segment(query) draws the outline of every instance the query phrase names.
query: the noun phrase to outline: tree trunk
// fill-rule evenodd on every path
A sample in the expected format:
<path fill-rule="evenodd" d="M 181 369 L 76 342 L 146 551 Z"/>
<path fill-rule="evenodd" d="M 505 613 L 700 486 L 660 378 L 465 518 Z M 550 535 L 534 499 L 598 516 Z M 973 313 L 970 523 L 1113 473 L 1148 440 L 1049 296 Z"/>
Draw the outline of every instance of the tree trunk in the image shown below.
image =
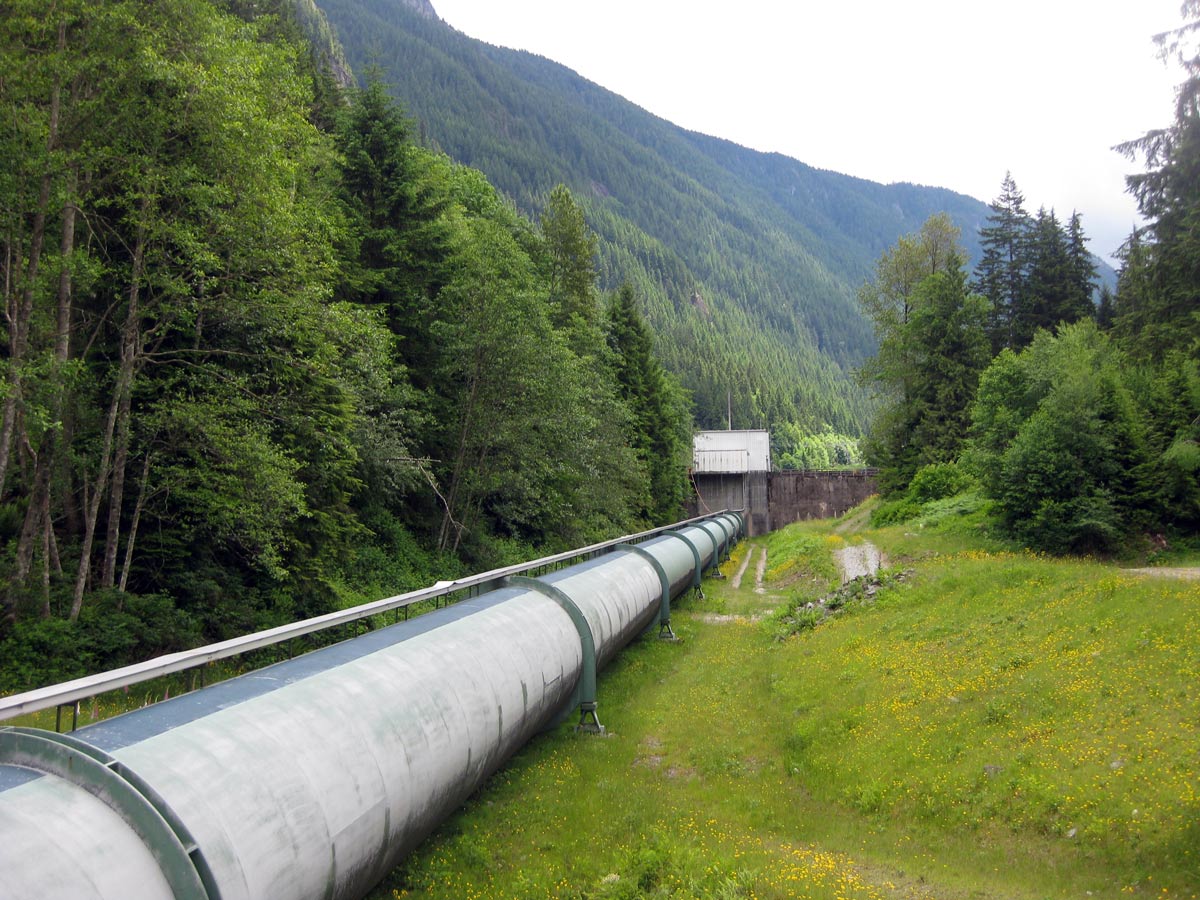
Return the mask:
<path fill-rule="evenodd" d="M 102 588 L 112 588 L 114 584 L 124 498 L 124 487 L 129 454 L 131 402 L 132 385 L 141 356 L 140 309 L 140 283 L 144 261 L 144 227 L 139 223 L 139 231 L 128 298 L 127 314 L 122 329 L 119 384 L 124 386 L 118 397 L 115 452 L 113 466 L 105 547 L 101 579 Z M 143 197 L 139 214 L 143 222 L 149 209 L 149 197 Z"/>
<path fill-rule="evenodd" d="M 85 517 L 79 564 L 69 618 L 71 622 L 76 621 L 80 612 L 90 573 L 93 542 L 101 504 L 109 474 L 115 427 L 119 404 L 119 397 L 125 388 L 122 383 L 124 373 L 119 373 L 105 425 L 100 459 L 94 483 L 85 502 Z"/>
<path fill-rule="evenodd" d="M 12 583 L 14 587 L 26 586 L 33 564 L 34 550 L 42 529 L 43 495 L 48 491 L 49 471 L 40 458 L 34 455 L 34 478 L 24 521 L 19 538 L 15 556 Z"/>
<path fill-rule="evenodd" d="M 140 224 L 134 250 L 125 322 L 122 328 L 122 345 L 120 365 L 105 425 L 100 461 L 90 499 L 87 503 L 79 565 L 69 619 L 73 622 L 78 618 L 90 573 L 92 551 L 101 503 L 112 471 L 112 459 L 118 423 L 123 416 L 122 428 L 127 442 L 129 402 L 137 359 L 137 332 L 140 315 L 140 283 L 143 271 L 145 248 L 145 232 Z M 110 498 L 110 524 L 112 519 L 112 509 L 116 508 L 119 517 L 120 498 Z M 141 210 L 143 222 L 149 207 L 149 196 L 142 199 Z M 127 458 L 127 446 L 122 454 L 122 468 Z M 123 486 L 123 470 L 121 476 Z"/>
<path fill-rule="evenodd" d="M 49 618 L 51 614 L 50 599 L 51 559 L 51 549 L 53 538 L 53 523 L 50 511 L 50 491 L 46 490 L 43 496 L 42 527 L 42 607 L 41 612 L 42 618 Z"/>
<path fill-rule="evenodd" d="M 50 154 L 56 149 L 61 111 L 61 86 L 57 81 L 51 91 L 47 141 L 46 170 L 42 177 L 30 235 L 29 256 L 19 302 L 14 305 L 10 301 L 15 298 L 7 294 L 5 313 L 9 330 L 9 389 L 0 423 L 0 497 L 2 497 L 10 463 L 22 391 L 22 364 L 28 350 L 30 325 L 41 256 L 44 246 L 46 221 L 50 202 L 52 179 Z M 60 52 L 66 48 L 66 25 L 60 24 L 58 34 L 58 48 Z"/>
<path fill-rule="evenodd" d="M 43 176 L 30 239 L 29 261 L 24 277 L 24 284 L 20 298 L 13 308 L 6 309 L 9 331 L 9 389 L 0 426 L 0 496 L 2 496 L 10 462 L 22 392 L 22 364 L 28 351 L 30 327 L 41 253 L 44 245 L 45 229 L 52 177 L 48 173 Z"/>
<path fill-rule="evenodd" d="M 119 590 L 122 594 L 126 592 L 128 578 L 131 567 L 139 524 L 145 501 L 151 463 L 151 456 L 148 452 L 144 460 L 138 495 L 133 512 L 119 583 Z"/>
<path fill-rule="evenodd" d="M 122 393 L 118 409 L 116 441 L 109 504 L 106 539 L 101 581 L 102 588 L 113 588 L 115 580 L 116 557 L 118 553 L 125 478 L 129 452 L 130 415 L 132 375 L 131 371 L 129 381 L 130 386 Z M 124 347 L 122 357 L 122 369 L 126 368 Z"/>
<path fill-rule="evenodd" d="M 57 429 L 52 426 L 44 432 L 38 452 L 28 451 L 34 463 L 33 486 L 17 550 L 12 583 L 18 587 L 25 585 L 32 571 L 34 550 L 40 543 L 43 553 L 43 616 L 49 617 L 49 584 L 53 522 L 51 514 L 50 477 L 57 460 L 59 443 Z M 65 403 L 65 387 L 60 378 L 69 350 L 69 336 L 72 281 L 70 267 L 74 244 L 75 220 L 74 192 L 77 182 L 76 173 L 68 172 L 68 198 L 63 211 L 61 246 L 62 257 L 58 291 L 58 309 L 55 344 L 55 360 L 58 382 L 54 387 L 53 414 L 55 421 L 60 421 Z"/>
<path fill-rule="evenodd" d="M 464 473 L 467 449 L 467 441 L 472 423 L 474 407 L 479 385 L 479 377 L 472 377 L 461 421 L 457 451 L 445 503 L 445 510 L 438 538 L 438 551 L 445 551 L 450 545 L 452 535 L 455 550 L 461 538 L 462 527 L 455 520 L 453 515 Z M 477 363 L 476 374 L 479 368 Z"/>

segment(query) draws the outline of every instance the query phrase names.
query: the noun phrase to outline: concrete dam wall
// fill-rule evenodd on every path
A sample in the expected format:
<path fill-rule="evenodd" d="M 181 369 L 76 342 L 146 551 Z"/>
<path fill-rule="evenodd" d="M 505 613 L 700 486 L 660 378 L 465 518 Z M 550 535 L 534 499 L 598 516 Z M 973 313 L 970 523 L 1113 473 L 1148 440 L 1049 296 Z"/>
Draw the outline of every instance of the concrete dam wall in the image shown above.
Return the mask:
<path fill-rule="evenodd" d="M 877 472 L 874 468 L 853 470 L 754 472 L 735 474 L 694 474 L 693 479 L 696 490 L 692 503 L 693 515 L 705 515 L 709 510 L 744 509 L 748 535 L 754 536 L 778 529 L 796 521 L 839 516 L 877 492 Z"/>

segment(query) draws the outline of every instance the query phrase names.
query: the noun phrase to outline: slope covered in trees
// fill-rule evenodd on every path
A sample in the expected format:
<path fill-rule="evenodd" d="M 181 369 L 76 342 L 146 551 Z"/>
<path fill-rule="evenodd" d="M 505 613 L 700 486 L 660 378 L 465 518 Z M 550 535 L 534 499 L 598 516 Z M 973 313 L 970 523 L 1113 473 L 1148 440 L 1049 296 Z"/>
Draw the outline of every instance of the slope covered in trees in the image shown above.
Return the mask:
<path fill-rule="evenodd" d="M 664 373 L 627 293 L 609 309 L 595 281 L 594 238 L 570 190 L 552 190 L 537 222 L 522 215 L 479 173 L 417 144 L 413 128 L 377 79 L 342 96 L 327 74 L 332 60 L 300 39 L 311 26 L 287 1 L 119 0 L 17 1 L 0 9 L 0 109 L 11 126 L 0 135 L 0 273 L 4 317 L 0 351 L 0 691 L 275 624 L 533 554 L 579 545 L 678 517 L 686 479 L 684 448 L 690 420 L 677 383 Z"/>
<path fill-rule="evenodd" d="M 873 348 L 872 335 L 854 305 L 854 292 L 880 251 L 935 212 L 946 211 L 970 239 L 988 211 L 981 202 L 945 190 L 904 185 L 884 186 L 813 168 L 777 154 L 763 154 L 675 127 L 545 58 L 483 44 L 401 4 L 379 0 L 320 0 L 355 67 L 374 59 L 428 139 L 458 160 L 478 168 L 528 212 L 539 210 L 555 184 L 569 185 L 599 237 L 601 284 L 611 289 L 627 279 L 639 294 L 668 366 L 693 394 L 698 425 L 723 428 L 730 394 L 736 427 L 799 425 L 798 434 L 816 434 L 826 426 L 858 435 L 869 417 L 870 402 L 851 372 Z"/>

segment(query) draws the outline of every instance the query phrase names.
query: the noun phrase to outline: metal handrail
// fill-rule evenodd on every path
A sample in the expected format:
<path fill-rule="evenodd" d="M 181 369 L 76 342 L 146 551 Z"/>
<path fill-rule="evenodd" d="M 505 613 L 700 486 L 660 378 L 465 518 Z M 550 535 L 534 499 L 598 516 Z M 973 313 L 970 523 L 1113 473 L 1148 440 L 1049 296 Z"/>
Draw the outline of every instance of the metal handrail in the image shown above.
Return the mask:
<path fill-rule="evenodd" d="M 297 638 L 446 595 L 497 582 L 506 577 L 604 551 L 620 544 L 643 540 L 669 530 L 732 512 L 728 509 L 570 551 L 450 581 L 440 581 L 429 587 L 193 649 L 164 655 L 142 662 L 101 673 L 0 698 L 0 722 L 21 715 L 73 704 L 84 699 Z"/>

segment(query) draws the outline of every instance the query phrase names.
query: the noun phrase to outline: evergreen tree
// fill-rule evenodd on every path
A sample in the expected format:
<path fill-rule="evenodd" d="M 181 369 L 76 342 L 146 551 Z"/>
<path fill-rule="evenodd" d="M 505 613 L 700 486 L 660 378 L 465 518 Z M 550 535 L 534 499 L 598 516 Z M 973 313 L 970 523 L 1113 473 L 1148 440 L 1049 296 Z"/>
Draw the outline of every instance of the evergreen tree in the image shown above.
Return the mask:
<path fill-rule="evenodd" d="M 1143 158 L 1148 171 L 1126 177 L 1127 184 L 1149 224 L 1126 256 L 1125 267 L 1136 268 L 1124 282 L 1137 284 L 1137 297 L 1118 296 L 1118 332 L 1128 350 L 1143 359 L 1160 359 L 1173 349 L 1200 357 L 1200 121 L 1200 54 L 1193 39 L 1200 30 L 1200 0 L 1188 0 L 1183 4 L 1184 26 L 1156 36 L 1163 58 L 1176 57 L 1187 76 L 1176 92 L 1175 122 L 1117 147 L 1130 158 Z"/>
<path fill-rule="evenodd" d="M 1099 300 L 1096 307 L 1096 322 L 1102 331 L 1110 331 L 1114 325 L 1115 317 L 1115 299 L 1112 291 L 1107 284 L 1101 285 Z"/>
<path fill-rule="evenodd" d="M 540 218 L 541 231 L 545 246 L 544 270 L 554 324 L 560 328 L 568 328 L 576 319 L 585 324 L 594 324 L 598 316 L 598 306 L 595 292 L 597 239 L 586 223 L 583 211 L 565 185 L 559 184 L 551 192 Z"/>
<path fill-rule="evenodd" d="M 1068 251 L 1073 292 L 1073 301 L 1064 320 L 1070 322 L 1096 316 L 1097 312 L 1093 299 L 1096 291 L 1097 270 L 1095 262 L 1087 247 L 1088 239 L 1083 230 L 1081 214 L 1076 210 L 1070 218 L 1067 231 L 1068 243 Z"/>
<path fill-rule="evenodd" d="M 922 465 L 955 460 L 965 433 L 978 376 L 991 357 L 986 333 L 987 299 L 969 292 L 960 252 L 953 241 L 939 255 L 923 257 L 926 274 L 917 281 L 898 308 L 907 312 L 907 320 L 893 315 L 881 319 L 879 354 L 864 369 L 864 374 L 884 392 L 886 400 L 864 448 L 869 463 L 880 467 L 880 485 L 885 494 L 903 490 Z M 922 246 L 919 235 L 903 240 L 883 257 L 877 270 L 877 284 L 894 284 L 897 264 L 907 270 L 908 248 Z M 941 233 L 936 221 L 930 231 Z"/>
<path fill-rule="evenodd" d="M 1006 173 L 999 197 L 991 203 L 987 226 L 980 230 L 981 259 L 975 270 L 973 289 L 991 301 L 988 329 L 993 354 L 1003 348 L 1019 346 L 1022 327 L 1028 308 L 1028 246 L 1032 222 L 1024 207 L 1025 200 L 1010 173 Z"/>
<path fill-rule="evenodd" d="M 446 225 L 441 216 L 446 204 L 445 191 L 438 183 L 438 169 L 425 163 L 423 152 L 413 144 L 412 126 L 395 100 L 390 97 L 377 69 L 370 69 L 365 87 L 354 93 L 338 124 L 338 143 L 343 157 L 341 177 L 342 195 L 350 215 L 349 239 L 354 246 L 347 247 L 341 297 L 381 308 L 392 331 L 398 336 L 400 361 L 408 367 L 418 388 L 425 388 L 434 367 L 433 348 L 428 329 L 436 295 L 449 278 L 443 267 L 448 254 Z"/>
<path fill-rule="evenodd" d="M 1073 322 L 1094 316 L 1091 298 L 1095 270 L 1088 253 L 1078 214 L 1072 216 L 1069 232 L 1063 229 L 1053 210 L 1047 212 L 1044 208 L 1039 211 L 1033 225 L 1029 242 L 1029 276 L 1026 290 L 1028 301 L 1027 315 L 1018 322 L 1016 347 L 1026 346 L 1038 329 L 1052 330 L 1060 324 Z"/>
<path fill-rule="evenodd" d="M 682 508 L 686 487 L 687 454 L 690 450 L 690 427 L 678 390 L 654 354 L 653 337 L 638 310 L 633 288 L 626 282 L 620 288 L 610 305 L 608 315 L 608 342 L 614 353 L 613 362 L 620 395 L 632 412 L 630 442 L 649 473 L 650 496 L 644 499 L 641 513 L 647 520 L 659 523 L 672 521 Z"/>

